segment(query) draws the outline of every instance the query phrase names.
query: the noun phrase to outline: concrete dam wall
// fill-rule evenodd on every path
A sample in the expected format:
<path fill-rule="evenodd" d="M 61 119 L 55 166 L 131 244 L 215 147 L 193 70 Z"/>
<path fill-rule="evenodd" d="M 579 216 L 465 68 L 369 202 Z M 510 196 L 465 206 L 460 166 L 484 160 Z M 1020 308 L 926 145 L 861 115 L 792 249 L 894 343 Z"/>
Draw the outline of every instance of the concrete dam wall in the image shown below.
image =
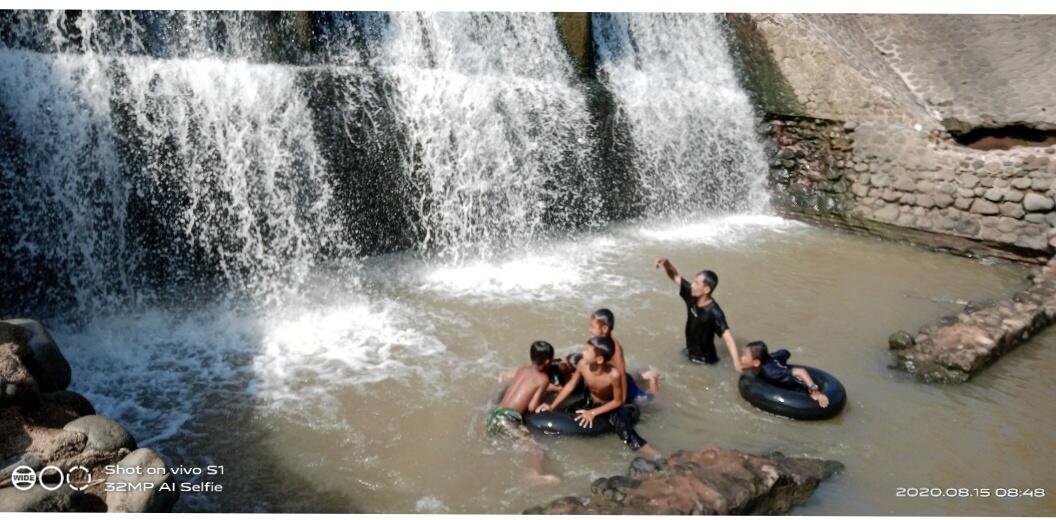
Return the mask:
<path fill-rule="evenodd" d="M 1055 16 L 863 15 L 727 15 L 744 80 L 766 122 L 761 129 L 774 143 L 770 180 L 778 199 L 787 207 L 813 215 L 832 217 L 883 232 L 932 232 L 966 238 L 1023 259 L 1040 261 L 1052 255 L 1054 241 L 1056 173 L 1056 90 L 1049 87 L 1056 79 Z"/>

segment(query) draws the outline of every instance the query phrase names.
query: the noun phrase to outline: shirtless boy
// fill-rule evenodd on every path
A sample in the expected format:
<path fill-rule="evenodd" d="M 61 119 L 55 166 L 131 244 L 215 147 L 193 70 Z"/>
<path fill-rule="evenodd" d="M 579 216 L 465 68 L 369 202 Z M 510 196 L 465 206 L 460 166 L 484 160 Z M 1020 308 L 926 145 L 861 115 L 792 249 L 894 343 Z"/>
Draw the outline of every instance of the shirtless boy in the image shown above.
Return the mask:
<path fill-rule="evenodd" d="M 630 412 L 621 399 L 625 394 L 625 377 L 611 362 L 616 349 L 611 337 L 595 336 L 588 340 L 581 358 L 576 366 L 576 372 L 551 404 L 541 404 L 535 410 L 541 412 L 556 409 L 572 392 L 582 380 L 588 391 L 588 398 L 584 408 L 577 411 L 577 422 L 584 427 L 591 427 L 594 420 L 608 420 L 627 446 L 651 458 L 658 458 L 661 454 L 633 429 Z"/>
<path fill-rule="evenodd" d="M 530 357 L 532 365 L 518 368 L 513 374 L 510 382 L 505 390 L 498 406 L 487 417 L 487 431 L 489 435 L 505 436 L 513 439 L 529 450 L 533 479 L 555 482 L 559 480 L 556 476 L 543 473 L 543 449 L 536 443 L 524 422 L 523 416 L 541 405 L 542 397 L 550 382 L 546 370 L 554 356 L 553 346 L 544 341 L 535 341 L 530 348 Z"/>

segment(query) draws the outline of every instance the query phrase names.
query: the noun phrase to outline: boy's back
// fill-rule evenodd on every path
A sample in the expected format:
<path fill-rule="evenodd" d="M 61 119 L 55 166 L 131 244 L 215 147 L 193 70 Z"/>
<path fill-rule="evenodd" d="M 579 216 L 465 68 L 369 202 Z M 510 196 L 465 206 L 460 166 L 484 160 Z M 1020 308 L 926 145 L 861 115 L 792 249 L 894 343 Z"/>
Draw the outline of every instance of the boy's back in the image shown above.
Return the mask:
<path fill-rule="evenodd" d="M 505 408 L 516 410 L 519 414 L 525 414 L 534 398 L 538 399 L 549 384 L 549 379 L 545 372 L 541 372 L 533 367 L 520 367 L 515 373 L 504 393 L 499 406 Z"/>

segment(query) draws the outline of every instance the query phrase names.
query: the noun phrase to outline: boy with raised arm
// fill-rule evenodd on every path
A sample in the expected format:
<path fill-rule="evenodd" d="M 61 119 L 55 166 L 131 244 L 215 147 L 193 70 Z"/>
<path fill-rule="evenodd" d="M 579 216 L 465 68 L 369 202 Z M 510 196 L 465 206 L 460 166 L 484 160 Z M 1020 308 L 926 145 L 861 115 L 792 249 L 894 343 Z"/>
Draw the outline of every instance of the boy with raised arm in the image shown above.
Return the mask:
<path fill-rule="evenodd" d="M 532 469 L 532 477 L 538 480 L 555 482 L 559 480 L 556 476 L 543 473 L 543 450 L 532 437 L 523 420 L 524 415 L 540 406 L 543 394 L 550 382 L 546 370 L 554 356 L 554 348 L 546 341 L 535 341 L 530 348 L 530 357 L 532 365 L 518 368 L 511 377 L 498 406 L 487 416 L 487 434 L 507 436 L 520 443 L 529 450 Z"/>
<path fill-rule="evenodd" d="M 667 275 L 679 288 L 679 294 L 687 306 L 687 318 L 685 327 L 686 349 L 690 361 L 711 365 L 719 362 L 713 338 L 717 335 L 721 335 L 728 349 L 733 366 L 736 371 L 741 372 L 741 367 L 734 336 L 727 323 L 724 313 L 719 305 L 712 297 L 718 283 L 718 275 L 709 269 L 699 272 L 691 281 L 683 278 L 673 264 L 665 256 L 656 260 L 656 267 L 664 269 Z"/>
<path fill-rule="evenodd" d="M 611 338 L 602 336 L 593 336 L 587 343 L 574 373 L 569 381 L 551 404 L 542 404 L 535 411 L 541 412 L 557 408 L 572 392 L 582 379 L 588 391 L 588 398 L 584 408 L 577 411 L 577 423 L 586 428 L 590 428 L 595 420 L 607 420 L 613 427 L 622 441 L 633 450 L 651 458 L 658 458 L 661 454 L 633 429 L 631 415 L 621 398 L 625 393 L 625 377 L 612 365 L 611 360 L 615 352 L 615 347 Z"/>

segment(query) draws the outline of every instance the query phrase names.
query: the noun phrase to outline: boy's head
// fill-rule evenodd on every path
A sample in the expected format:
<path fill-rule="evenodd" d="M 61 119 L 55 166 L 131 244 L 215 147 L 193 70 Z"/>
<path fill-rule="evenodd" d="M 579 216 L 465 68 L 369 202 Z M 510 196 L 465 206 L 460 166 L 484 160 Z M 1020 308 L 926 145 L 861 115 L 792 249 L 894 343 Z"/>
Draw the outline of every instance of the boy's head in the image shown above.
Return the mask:
<path fill-rule="evenodd" d="M 610 337 L 604 336 L 594 336 L 588 340 L 586 347 L 584 350 L 583 357 L 589 364 L 593 364 L 599 359 L 604 362 L 608 362 L 612 357 L 615 351 L 614 343 Z"/>
<path fill-rule="evenodd" d="M 742 366 L 751 369 L 758 369 L 769 355 L 767 345 L 762 341 L 752 341 L 747 344 L 741 353 L 740 362 Z"/>
<path fill-rule="evenodd" d="M 535 341 L 530 348 L 530 358 L 534 366 L 541 369 L 549 365 L 554 356 L 554 349 L 551 344 L 545 341 Z"/>
<path fill-rule="evenodd" d="M 716 273 L 710 270 L 703 270 L 696 275 L 691 282 L 691 295 L 698 298 L 705 295 L 712 295 L 717 287 L 718 281 L 718 277 Z"/>
<path fill-rule="evenodd" d="M 605 307 L 597 310 L 591 314 L 590 325 L 590 331 L 595 336 L 610 336 L 614 327 L 615 319 L 613 312 Z"/>

